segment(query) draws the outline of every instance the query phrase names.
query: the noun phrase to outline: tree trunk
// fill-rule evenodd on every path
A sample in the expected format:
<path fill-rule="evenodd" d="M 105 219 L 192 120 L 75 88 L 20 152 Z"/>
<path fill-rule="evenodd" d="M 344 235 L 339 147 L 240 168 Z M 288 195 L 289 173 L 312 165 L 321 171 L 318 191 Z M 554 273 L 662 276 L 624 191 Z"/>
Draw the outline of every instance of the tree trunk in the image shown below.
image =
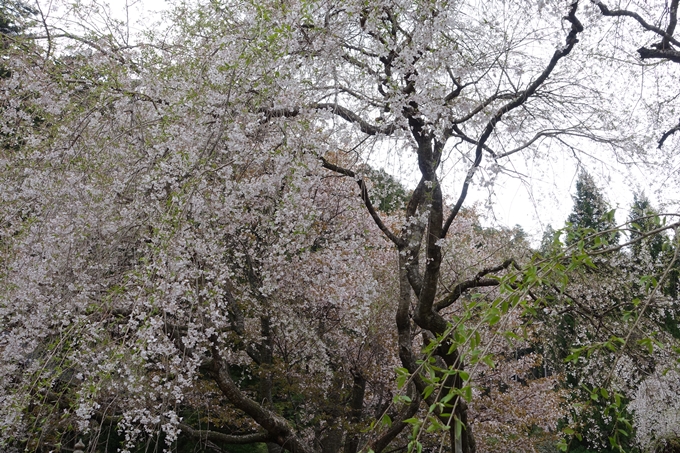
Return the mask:
<path fill-rule="evenodd" d="M 365 393 L 366 381 L 360 373 L 353 373 L 353 384 L 351 396 L 350 407 L 351 408 L 350 419 L 351 423 L 356 426 L 360 422 L 363 409 L 363 404 Z M 359 442 L 359 438 L 358 433 L 354 432 L 348 433 L 344 448 L 344 453 L 357 453 Z"/>

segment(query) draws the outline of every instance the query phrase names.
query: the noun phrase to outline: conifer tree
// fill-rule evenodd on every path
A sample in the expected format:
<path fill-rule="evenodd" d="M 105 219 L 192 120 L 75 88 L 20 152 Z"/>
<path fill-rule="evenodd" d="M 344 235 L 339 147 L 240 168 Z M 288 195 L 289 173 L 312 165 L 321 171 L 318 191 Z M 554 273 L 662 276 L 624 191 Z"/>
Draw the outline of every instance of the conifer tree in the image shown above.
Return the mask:
<path fill-rule="evenodd" d="M 665 221 L 644 193 L 636 193 L 629 217 L 630 231 L 630 240 L 642 239 L 633 243 L 631 247 L 631 257 L 633 265 L 638 269 L 650 273 L 659 274 L 668 266 L 674 255 L 674 245 L 671 239 L 663 234 L 656 234 L 641 238 L 650 232 L 663 226 Z M 663 290 L 666 296 L 677 299 L 680 270 L 680 266 L 676 261 L 671 268 Z"/>
<path fill-rule="evenodd" d="M 12 73 L 5 63 L 10 57 L 7 53 L 7 49 L 11 46 L 16 43 L 16 37 L 24 32 L 28 26 L 28 20 L 37 13 L 34 9 L 21 1 L 13 1 L 1 0 L 0 5 L 0 55 L 2 55 L 2 61 L 0 61 L 0 80 L 10 78 Z"/>
<path fill-rule="evenodd" d="M 0 4 L 0 34 L 5 35 L 15 35 L 22 32 L 25 27 L 25 19 L 37 13 L 33 8 L 21 1 L 2 1 Z"/>
<path fill-rule="evenodd" d="M 598 233 L 613 229 L 615 226 L 613 215 L 606 200 L 590 174 L 583 170 L 579 176 L 576 185 L 576 193 L 572 198 L 574 202 L 574 206 L 572 211 L 567 220 L 569 225 L 567 243 L 572 244 L 585 236 L 589 236 Z M 618 233 L 613 233 L 602 238 L 610 243 L 616 243 L 618 239 Z M 592 246 L 595 242 L 591 239 L 586 243 Z"/>
<path fill-rule="evenodd" d="M 557 231 L 553 228 L 551 224 L 548 224 L 543 234 L 539 250 L 540 253 L 546 255 L 550 254 L 559 250 L 560 243 L 555 241 L 559 241 L 559 235 Z"/>
<path fill-rule="evenodd" d="M 630 232 L 631 240 L 638 239 L 644 234 L 657 228 L 661 225 L 661 221 L 657 211 L 643 192 L 634 194 L 634 199 L 628 219 L 630 224 Z M 645 260 L 643 254 L 653 261 L 657 259 L 663 248 L 664 238 L 660 235 L 655 235 L 645 240 L 634 243 L 632 247 L 633 260 L 638 264 Z"/>

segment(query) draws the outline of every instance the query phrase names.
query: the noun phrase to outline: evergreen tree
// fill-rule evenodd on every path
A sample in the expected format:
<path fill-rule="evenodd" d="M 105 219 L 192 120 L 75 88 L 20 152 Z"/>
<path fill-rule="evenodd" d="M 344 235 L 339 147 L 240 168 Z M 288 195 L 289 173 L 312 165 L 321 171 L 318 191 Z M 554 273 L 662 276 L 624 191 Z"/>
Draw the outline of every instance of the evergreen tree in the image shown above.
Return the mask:
<path fill-rule="evenodd" d="M 36 10 L 21 1 L 5 0 L 0 0 L 0 50 L 4 58 L 7 58 L 6 52 L 18 35 L 22 33 L 28 26 L 27 19 L 36 14 Z M 4 64 L 0 63 L 0 79 L 6 79 L 12 76 L 11 70 Z"/>
<path fill-rule="evenodd" d="M 671 263 L 675 250 L 672 240 L 664 234 L 660 233 L 642 239 L 631 245 L 631 255 L 632 261 L 636 268 L 645 272 L 661 275 L 666 267 Z M 665 222 L 651 203 L 644 193 L 634 194 L 634 200 L 629 217 L 630 229 L 630 239 L 633 240 L 641 238 L 644 234 L 661 227 Z M 680 262 L 674 262 L 672 266 L 663 288 L 663 293 L 675 300 L 678 296 L 678 283 L 680 279 Z"/>
<path fill-rule="evenodd" d="M 29 17 L 37 13 L 33 8 L 21 1 L 12 1 L 2 0 L 0 3 L 0 34 L 5 35 L 14 35 L 18 34 L 24 30 L 25 26 L 23 23 L 27 17 Z"/>
<path fill-rule="evenodd" d="M 544 255 L 549 255 L 560 250 L 561 244 L 559 240 L 559 235 L 557 231 L 553 228 L 551 224 L 548 224 L 544 232 L 539 249 L 539 252 Z"/>
<path fill-rule="evenodd" d="M 639 238 L 645 233 L 653 230 L 661 226 L 661 221 L 657 211 L 643 192 L 634 194 L 634 201 L 628 218 L 630 225 L 630 235 L 631 241 Z M 663 249 L 664 237 L 660 235 L 655 235 L 647 239 L 633 244 L 632 248 L 633 258 L 638 265 L 647 258 L 652 261 L 656 261 Z"/>
<path fill-rule="evenodd" d="M 366 166 L 366 175 L 372 185 L 371 192 L 374 199 L 373 202 L 376 206 L 378 210 L 389 214 L 404 208 L 409 195 L 405 187 L 391 175 L 382 169 L 376 169 Z"/>
<path fill-rule="evenodd" d="M 608 204 L 600 190 L 596 185 L 591 175 L 582 170 L 576 184 L 576 194 L 572 197 L 574 204 L 572 212 L 567 219 L 568 225 L 568 232 L 567 243 L 572 244 L 587 236 L 606 231 L 615 228 L 614 211 L 610 209 Z M 613 232 L 599 238 L 609 243 L 617 243 L 619 233 Z M 591 237 L 585 245 L 589 246 L 597 245 L 599 241 Z"/>

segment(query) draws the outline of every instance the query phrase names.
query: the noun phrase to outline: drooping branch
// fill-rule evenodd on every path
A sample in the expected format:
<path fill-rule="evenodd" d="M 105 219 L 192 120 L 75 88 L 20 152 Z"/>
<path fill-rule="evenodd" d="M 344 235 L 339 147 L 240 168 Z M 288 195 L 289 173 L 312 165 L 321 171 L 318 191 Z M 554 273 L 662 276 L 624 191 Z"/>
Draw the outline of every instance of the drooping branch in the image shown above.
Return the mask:
<path fill-rule="evenodd" d="M 458 214 L 467 195 L 469 186 L 476 170 L 480 165 L 485 144 L 494 130 L 497 123 L 501 120 L 504 115 L 521 106 L 542 86 L 551 74 L 558 62 L 569 54 L 578 41 L 577 35 L 583 31 L 583 26 L 575 15 L 578 7 L 578 0 L 570 5 L 569 14 L 564 19 L 571 23 L 571 28 L 569 33 L 566 38 L 565 46 L 555 51 L 548 64 L 541 74 L 523 91 L 517 94 L 515 98 L 503 106 L 491 117 L 477 142 L 475 157 L 474 161 L 468 172 L 458 199 L 447 219 L 441 233 L 441 238 L 445 238 L 452 222 Z"/>
<path fill-rule="evenodd" d="M 361 190 L 361 197 L 369 213 L 378 227 L 393 243 L 399 247 L 402 243 L 402 240 L 395 235 L 384 223 L 377 212 L 371 201 L 366 184 L 363 178 L 357 177 L 356 173 L 351 170 L 343 168 L 329 162 L 323 156 L 321 159 L 323 167 L 335 172 L 355 179 Z"/>
<path fill-rule="evenodd" d="M 495 156 L 496 159 L 501 159 L 521 151 L 527 148 L 542 138 L 555 138 L 559 140 L 562 137 L 566 136 L 581 137 L 593 142 L 611 145 L 612 143 L 612 139 L 581 131 L 571 127 L 563 129 L 553 128 L 540 131 L 534 134 L 534 136 L 525 142 L 510 150 L 502 153 Z"/>
<path fill-rule="evenodd" d="M 445 298 L 435 304 L 434 308 L 437 312 L 451 305 L 464 293 L 470 289 L 482 287 L 498 286 L 500 282 L 496 279 L 483 277 L 493 273 L 506 269 L 512 265 L 517 266 L 517 265 L 513 259 L 507 259 L 502 264 L 480 270 L 473 278 L 457 284 Z"/>

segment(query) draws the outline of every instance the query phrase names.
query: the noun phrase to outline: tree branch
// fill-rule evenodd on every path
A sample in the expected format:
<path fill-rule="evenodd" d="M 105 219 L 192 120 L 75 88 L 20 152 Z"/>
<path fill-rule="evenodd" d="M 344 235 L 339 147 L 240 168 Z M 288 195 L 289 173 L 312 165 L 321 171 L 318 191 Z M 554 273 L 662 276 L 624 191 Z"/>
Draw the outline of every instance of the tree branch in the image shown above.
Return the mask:
<path fill-rule="evenodd" d="M 369 135 L 376 135 L 380 134 L 387 135 L 391 135 L 398 127 L 393 124 L 378 126 L 371 124 L 349 109 L 334 103 L 315 103 L 308 106 L 309 108 L 317 110 L 329 110 L 336 115 L 351 123 L 358 125 L 362 132 Z M 262 108 L 257 111 L 264 115 L 267 121 L 272 118 L 287 117 L 297 117 L 300 113 L 300 107 L 295 107 L 291 108 L 284 108 L 276 109 Z"/>
<path fill-rule="evenodd" d="M 329 103 L 318 103 L 311 106 L 311 107 L 318 110 L 329 110 L 347 121 L 358 125 L 361 131 L 369 135 L 376 135 L 380 134 L 387 135 L 391 135 L 397 128 L 394 124 L 390 124 L 382 126 L 376 126 L 369 123 L 351 110 L 337 104 Z"/>
<path fill-rule="evenodd" d="M 672 35 L 660 28 L 648 23 L 637 13 L 626 10 L 610 10 L 603 2 L 599 1 L 591 0 L 600 10 L 604 16 L 615 17 L 630 17 L 637 21 L 644 29 L 656 33 L 668 42 L 675 44 L 676 46 L 680 46 L 680 42 L 674 38 Z M 674 25 L 672 21 L 669 25 L 669 30 L 673 31 Z M 677 14 L 677 1 L 674 1 L 676 10 Z"/>
<path fill-rule="evenodd" d="M 232 435 L 210 430 L 201 430 L 195 429 L 190 426 L 180 422 L 178 425 L 182 432 L 193 438 L 201 440 L 209 440 L 214 442 L 218 442 L 242 445 L 255 443 L 266 442 L 270 440 L 269 434 L 263 432 L 239 435 Z"/>
<path fill-rule="evenodd" d="M 393 421 L 392 426 L 377 439 L 371 443 L 372 450 L 376 453 L 380 453 L 409 425 L 403 421 L 414 416 L 420 407 L 420 399 L 419 394 L 416 393 L 409 406 L 399 420 Z"/>
<path fill-rule="evenodd" d="M 497 100 L 506 100 L 515 98 L 519 94 L 507 93 L 497 93 L 482 102 L 470 112 L 462 117 L 452 120 L 453 124 L 460 124 L 465 122 L 469 120 L 491 104 L 492 103 Z"/>
<path fill-rule="evenodd" d="M 638 53 L 643 60 L 648 59 L 667 59 L 676 63 L 680 63 L 680 51 L 673 49 L 660 49 L 643 47 L 638 49 Z"/>
<path fill-rule="evenodd" d="M 517 266 L 513 259 L 509 259 L 497 266 L 486 268 L 478 272 L 473 278 L 457 284 L 445 298 L 435 304 L 434 309 L 439 311 L 451 305 L 466 291 L 473 288 L 481 287 L 498 286 L 499 282 L 497 279 L 488 278 L 484 279 L 486 275 L 506 269 L 512 265 Z"/>
<path fill-rule="evenodd" d="M 212 351 L 214 367 L 212 376 L 225 397 L 236 407 L 244 412 L 267 431 L 271 440 L 292 453 L 312 453 L 315 451 L 295 434 L 287 420 L 272 412 L 246 396 L 241 391 L 231 378 L 227 365 L 221 358 L 215 346 L 213 346 Z"/>
<path fill-rule="evenodd" d="M 666 35 L 673 36 L 675 28 L 677 24 L 677 16 L 679 0 L 672 0 L 671 5 L 669 11 L 669 24 L 666 30 Z M 669 47 L 669 39 L 665 36 L 664 36 L 661 47 L 665 49 Z"/>
<path fill-rule="evenodd" d="M 399 248 L 403 241 L 395 235 L 383 222 L 371 202 L 367 187 L 363 178 L 360 178 L 351 170 L 343 168 L 329 162 L 323 157 L 321 157 L 323 167 L 335 172 L 355 179 L 361 190 L 361 197 L 369 213 L 380 230 Z"/>
<path fill-rule="evenodd" d="M 677 125 L 672 128 L 664 133 L 658 142 L 658 149 L 661 149 L 664 143 L 670 136 L 679 131 L 680 131 L 680 120 Z"/>

